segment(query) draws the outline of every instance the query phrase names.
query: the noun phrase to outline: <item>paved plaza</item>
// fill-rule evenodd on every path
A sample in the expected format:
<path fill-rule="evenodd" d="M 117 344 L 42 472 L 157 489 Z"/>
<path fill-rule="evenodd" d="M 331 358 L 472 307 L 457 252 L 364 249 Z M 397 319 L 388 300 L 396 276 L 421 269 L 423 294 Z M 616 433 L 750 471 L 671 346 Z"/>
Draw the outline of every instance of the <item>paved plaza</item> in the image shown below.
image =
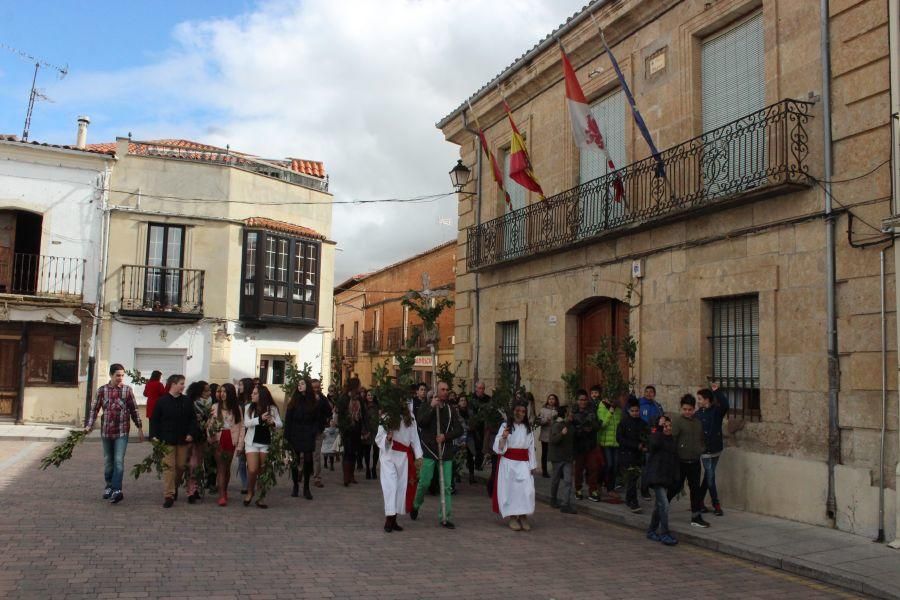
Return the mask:
<path fill-rule="evenodd" d="M 482 487 L 462 484 L 453 504 L 457 531 L 446 531 L 436 525 L 437 498 L 429 496 L 417 523 L 401 517 L 405 532 L 383 533 L 379 484 L 363 479 L 349 490 L 338 484 L 337 472 L 327 474 L 325 488 L 316 490 L 314 501 L 290 498 L 284 483 L 271 494 L 269 510 L 244 507 L 235 499 L 224 509 L 208 499 L 195 506 L 180 500 L 171 510 L 161 508 L 161 484 L 153 477 L 125 483 L 125 502 L 114 506 L 102 501 L 101 447 L 95 442 L 82 443 L 72 460 L 57 470 L 39 471 L 36 462 L 53 445 L 49 442 L 1 441 L 0 446 L 0 497 L 4 512 L 0 525 L 0 598 L 23 598 L 355 598 L 359 599 L 412 598 L 649 598 L 653 596 L 703 598 L 852 598 L 847 592 L 810 580 L 685 544 L 670 549 L 647 541 L 635 530 L 581 516 L 565 516 L 539 503 L 532 533 L 513 533 L 492 516 Z M 129 468 L 149 451 L 149 444 L 131 444 L 126 461 Z"/>

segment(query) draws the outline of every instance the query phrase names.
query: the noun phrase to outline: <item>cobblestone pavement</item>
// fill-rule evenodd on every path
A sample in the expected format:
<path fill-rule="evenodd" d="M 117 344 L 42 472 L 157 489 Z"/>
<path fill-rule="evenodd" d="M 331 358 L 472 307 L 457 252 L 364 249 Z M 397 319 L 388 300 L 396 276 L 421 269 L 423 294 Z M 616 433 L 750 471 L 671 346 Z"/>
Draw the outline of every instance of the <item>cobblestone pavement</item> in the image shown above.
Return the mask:
<path fill-rule="evenodd" d="M 631 529 L 599 522 L 583 516 L 567 516 L 539 504 L 532 533 L 514 533 L 494 519 L 482 487 L 463 483 L 454 501 L 456 532 L 437 527 L 437 497 L 427 497 L 419 521 L 400 518 L 406 531 L 384 534 L 380 486 L 363 478 L 349 490 L 338 484 L 338 471 L 327 473 L 325 489 L 314 489 L 314 501 L 290 498 L 284 482 L 270 494 L 268 510 L 242 507 L 235 485 L 230 505 L 220 509 L 210 497 L 195 506 L 180 500 L 171 510 L 162 509 L 161 483 L 154 476 L 125 482 L 125 501 L 115 506 L 102 501 L 102 464 L 100 444 L 88 442 L 77 448 L 74 459 L 57 470 L 39 471 L 35 464 L 52 445 L 21 442 L 16 449 L 3 445 L 0 462 L 11 480 L 0 488 L 0 598 L 22 598 L 338 598 L 377 599 L 434 598 L 635 598 L 666 597 L 763 599 L 781 596 L 792 599 L 851 597 L 841 590 L 765 567 L 686 545 L 669 548 L 648 541 Z M 131 444 L 125 461 L 128 469 L 149 452 L 149 444 Z"/>

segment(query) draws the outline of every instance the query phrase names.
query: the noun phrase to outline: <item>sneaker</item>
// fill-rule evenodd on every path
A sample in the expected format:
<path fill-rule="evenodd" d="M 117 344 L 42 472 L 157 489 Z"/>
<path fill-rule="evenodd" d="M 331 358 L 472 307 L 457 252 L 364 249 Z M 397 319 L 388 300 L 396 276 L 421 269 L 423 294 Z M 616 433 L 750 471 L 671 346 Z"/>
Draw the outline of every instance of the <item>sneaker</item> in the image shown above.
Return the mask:
<path fill-rule="evenodd" d="M 598 504 L 601 500 L 601 498 L 599 492 L 594 492 L 589 495 L 588 499 L 593 502 L 598 502 Z"/>
<path fill-rule="evenodd" d="M 577 510 L 570 506 L 563 506 L 560 508 L 560 512 L 566 514 L 577 514 Z"/>
<path fill-rule="evenodd" d="M 643 512 L 642 508 L 639 505 L 635 504 L 628 507 L 632 513 L 637 514 L 639 514 Z"/>
<path fill-rule="evenodd" d="M 167 497 L 164 501 L 163 506 L 165 508 L 171 508 L 174 504 L 174 498 Z"/>
<path fill-rule="evenodd" d="M 641 499 L 645 501 L 650 501 L 653 499 L 650 493 L 649 492 L 647 493 L 646 494 L 642 492 L 641 495 Z"/>
<path fill-rule="evenodd" d="M 451 522 L 447 521 L 442 523 L 441 522 L 441 526 L 447 529 L 451 530 L 455 529 L 455 525 Z"/>
<path fill-rule="evenodd" d="M 659 537 L 659 541 L 663 544 L 669 546 L 673 546 L 678 544 L 678 540 L 670 534 L 665 534 Z"/>
<path fill-rule="evenodd" d="M 651 541 L 657 542 L 661 541 L 661 537 L 655 532 L 657 531 L 648 531 L 646 535 L 647 539 Z"/>
<path fill-rule="evenodd" d="M 702 514 L 706 514 L 710 512 L 708 508 L 704 505 L 703 505 L 700 510 L 699 512 Z"/>
<path fill-rule="evenodd" d="M 418 509 L 414 508 L 410 511 L 410 517 L 412 520 L 416 520 L 418 516 L 419 512 Z"/>
<path fill-rule="evenodd" d="M 583 492 L 579 491 L 575 493 L 575 496 L 576 500 L 583 500 L 584 498 Z"/>
<path fill-rule="evenodd" d="M 106 500 L 110 499 L 113 493 L 113 489 L 109 486 L 105 488 L 105 489 L 102 496 L 102 499 Z"/>
<path fill-rule="evenodd" d="M 723 516 L 724 514 L 720 504 L 716 503 L 718 504 L 714 504 L 714 515 L 717 516 Z"/>
<path fill-rule="evenodd" d="M 193 504 L 199 500 L 200 500 L 200 496 L 199 492 L 195 492 L 189 496 L 188 499 L 189 504 Z"/>
<path fill-rule="evenodd" d="M 116 504 L 120 502 L 124 499 L 124 493 L 120 490 L 113 491 L 109 500 L 111 504 Z"/>
<path fill-rule="evenodd" d="M 560 508 L 560 505 L 558 500 L 556 499 L 551 499 L 550 504 L 551 508 L 557 509 Z"/>
<path fill-rule="evenodd" d="M 709 528 L 710 524 L 703 519 L 702 516 L 699 515 L 691 519 L 691 525 L 696 527 L 705 528 Z"/>
<path fill-rule="evenodd" d="M 615 492 L 620 493 L 624 490 L 624 488 L 621 484 L 617 484 L 616 486 L 615 484 L 614 490 Z"/>

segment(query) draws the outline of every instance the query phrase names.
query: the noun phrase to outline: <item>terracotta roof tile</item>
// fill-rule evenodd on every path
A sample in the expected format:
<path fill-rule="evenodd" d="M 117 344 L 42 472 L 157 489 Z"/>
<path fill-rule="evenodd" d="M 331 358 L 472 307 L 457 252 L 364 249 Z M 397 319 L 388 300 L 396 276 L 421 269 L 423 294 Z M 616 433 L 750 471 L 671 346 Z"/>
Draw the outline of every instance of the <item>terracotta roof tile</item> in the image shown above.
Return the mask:
<path fill-rule="evenodd" d="M 325 236 L 308 227 L 271 219 L 264 217 L 251 217 L 243 221 L 247 227 L 263 229 L 299 236 L 316 239 L 324 240 Z"/>
<path fill-rule="evenodd" d="M 16 142 L 23 145 L 43 147 L 76 151 L 92 154 L 114 155 L 115 143 L 112 149 L 96 148 L 90 145 L 83 149 L 68 145 L 61 145 L 45 143 L 41 143 L 36 141 L 26 141 L 19 139 L 18 135 L 8 134 L 0 134 L 0 141 L 11 142 Z"/>
<path fill-rule="evenodd" d="M 302 174 L 325 179 L 326 175 L 324 164 L 320 161 L 314 161 L 294 158 L 270 160 L 237 151 L 183 139 L 159 139 L 144 141 L 129 141 L 128 154 L 146 156 L 172 156 L 174 152 L 178 158 L 210 162 L 219 162 L 235 164 L 244 164 L 252 160 L 262 160 Z M 94 144 L 89 144 L 88 148 L 98 151 L 109 152 L 114 152 L 117 145 L 114 141 Z"/>

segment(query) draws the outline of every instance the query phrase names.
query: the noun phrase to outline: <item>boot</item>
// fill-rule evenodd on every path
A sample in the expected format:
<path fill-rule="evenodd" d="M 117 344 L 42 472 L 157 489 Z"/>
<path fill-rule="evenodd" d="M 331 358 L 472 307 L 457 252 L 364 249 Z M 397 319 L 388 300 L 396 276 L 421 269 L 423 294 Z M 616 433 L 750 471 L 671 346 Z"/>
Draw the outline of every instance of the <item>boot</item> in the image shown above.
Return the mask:
<path fill-rule="evenodd" d="M 384 527 L 384 531 L 387 533 L 391 533 L 393 530 L 392 522 L 391 517 L 387 516 L 385 520 Z"/>
<path fill-rule="evenodd" d="M 393 531 L 403 531 L 403 528 L 398 524 L 396 515 L 395 515 L 391 517 L 391 519 L 392 523 L 391 523 Z"/>
<path fill-rule="evenodd" d="M 310 483 L 311 473 L 309 473 L 307 469 L 304 473 L 303 484 L 303 497 L 308 500 L 312 500 L 312 495 L 310 491 Z"/>
<path fill-rule="evenodd" d="M 343 476 L 343 486 L 348 487 L 351 483 L 354 466 L 353 464 L 349 464 L 342 462 Z"/>
<path fill-rule="evenodd" d="M 299 474 L 297 468 L 294 466 L 291 467 L 291 473 L 293 484 L 291 495 L 291 497 L 298 497 L 299 493 Z"/>

